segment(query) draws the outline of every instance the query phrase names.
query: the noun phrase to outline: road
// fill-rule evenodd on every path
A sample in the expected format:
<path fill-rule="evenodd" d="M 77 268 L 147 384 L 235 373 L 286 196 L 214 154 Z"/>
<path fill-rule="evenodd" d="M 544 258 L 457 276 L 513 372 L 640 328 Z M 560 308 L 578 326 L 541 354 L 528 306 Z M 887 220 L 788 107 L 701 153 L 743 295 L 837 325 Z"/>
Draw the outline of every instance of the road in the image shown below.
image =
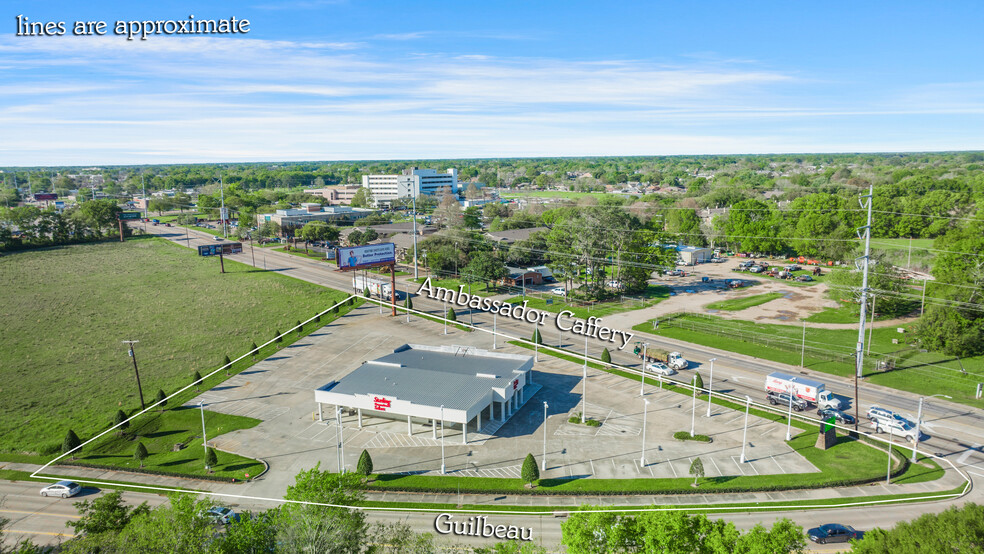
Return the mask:
<path fill-rule="evenodd" d="M 934 398 L 923 404 L 924 431 L 930 435 L 921 450 L 939 453 L 967 472 L 979 485 L 984 483 L 984 455 L 980 452 L 984 438 L 984 415 L 979 411 Z M 833 521 L 848 523 L 859 529 L 890 526 L 899 521 L 909 520 L 922 513 L 934 513 L 967 501 L 982 502 L 980 488 L 975 488 L 969 496 L 955 502 L 945 501 L 893 506 L 831 509 L 772 513 L 725 513 L 709 515 L 731 521 L 740 529 L 749 529 L 758 523 L 768 525 L 779 517 L 788 517 L 805 529 Z M 44 545 L 58 542 L 71 532 L 63 523 L 78 516 L 70 500 L 44 499 L 37 495 L 41 485 L 36 483 L 12 483 L 0 481 L 0 496 L 6 496 L 0 515 L 11 519 L 10 529 Z M 649 336 L 644 338 L 651 347 L 682 351 L 709 379 L 709 359 L 715 358 L 713 390 L 742 398 L 746 395 L 762 401 L 764 376 L 777 369 L 777 364 L 713 349 Z M 346 291 L 351 290 L 351 276 L 331 270 L 329 264 L 260 248 L 251 253 L 248 244 L 243 253 L 228 258 L 249 265 L 255 255 L 256 266 L 314 283 Z M 533 528 L 534 541 L 546 545 L 552 552 L 561 541 L 560 518 L 545 516 L 511 516 L 490 514 L 491 523 Z M 916 395 L 864 384 L 861 388 L 862 406 L 873 404 L 891 408 L 914 418 L 919 403 Z M 210 234 L 192 231 L 179 228 L 147 225 L 147 231 L 190 247 L 217 243 Z M 434 532 L 434 515 L 402 512 L 369 512 L 369 520 L 383 522 L 405 521 L 419 532 Z M 853 399 L 853 383 L 830 375 L 810 375 L 823 379 L 831 390 L 845 399 Z M 518 337 L 530 337 L 533 328 L 500 317 L 496 322 L 497 332 Z M 415 309 L 443 314 L 443 304 L 419 296 L 413 300 Z M 638 367 L 640 360 L 629 351 L 613 351 L 613 362 L 630 367 Z M 440 543 L 487 545 L 489 539 L 441 536 Z M 492 330 L 492 318 L 483 312 L 474 312 L 475 325 L 484 330 Z M 128 502 L 147 500 L 152 504 L 163 502 L 160 496 L 125 493 Z M 841 549 L 838 545 L 811 545 L 811 551 L 835 552 Z M 579 350 L 584 342 L 574 344 L 569 333 L 564 339 L 564 348 Z M 547 345 L 558 345 L 558 334 L 543 332 Z M 418 286 L 401 279 L 400 290 L 413 290 Z M 242 503 L 238 508 L 266 508 L 265 504 L 254 506 Z M 601 343 L 588 344 L 592 352 L 600 351 Z"/>

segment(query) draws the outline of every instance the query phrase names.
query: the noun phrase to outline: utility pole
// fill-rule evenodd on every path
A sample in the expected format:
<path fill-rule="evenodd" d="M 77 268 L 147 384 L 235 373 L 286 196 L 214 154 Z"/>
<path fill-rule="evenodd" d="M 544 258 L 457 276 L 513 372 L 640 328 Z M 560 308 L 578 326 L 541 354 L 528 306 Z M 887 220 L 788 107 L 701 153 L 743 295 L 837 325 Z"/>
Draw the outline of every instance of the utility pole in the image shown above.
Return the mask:
<path fill-rule="evenodd" d="M 144 206 L 144 219 L 148 219 L 148 204 L 146 194 L 145 182 L 143 172 L 141 176 L 142 186 L 142 199 Z"/>
<path fill-rule="evenodd" d="M 140 342 L 127 340 L 122 342 L 128 345 L 128 355 L 132 358 L 136 379 L 141 406 L 141 410 L 145 410 L 145 406 L 138 368 L 133 347 L 133 344 Z"/>
<path fill-rule="evenodd" d="M 416 215 L 417 217 L 416 208 L 416 191 L 412 190 L 412 208 L 413 230 L 413 251 L 414 273 L 414 279 L 418 278 L 417 249 L 417 230 L 416 223 L 417 225 Z"/>
<path fill-rule="evenodd" d="M 226 224 L 225 222 L 226 212 L 224 204 L 224 188 L 221 175 L 220 173 L 220 200 L 221 202 L 220 217 L 222 220 L 222 233 L 224 238 L 226 238 Z"/>
<path fill-rule="evenodd" d="M 863 264 L 858 268 L 863 272 L 860 302 L 859 332 L 856 351 L 855 396 L 855 430 L 857 432 L 860 418 L 859 411 L 859 380 L 862 376 L 863 369 L 865 338 L 864 334 L 867 312 L 868 279 L 870 256 L 870 246 L 873 198 L 873 185 L 869 185 L 869 193 L 859 199 L 861 207 L 867 209 L 867 225 L 863 227 L 864 235 L 858 232 L 859 239 L 863 239 L 865 245 L 864 254 L 861 258 Z"/>

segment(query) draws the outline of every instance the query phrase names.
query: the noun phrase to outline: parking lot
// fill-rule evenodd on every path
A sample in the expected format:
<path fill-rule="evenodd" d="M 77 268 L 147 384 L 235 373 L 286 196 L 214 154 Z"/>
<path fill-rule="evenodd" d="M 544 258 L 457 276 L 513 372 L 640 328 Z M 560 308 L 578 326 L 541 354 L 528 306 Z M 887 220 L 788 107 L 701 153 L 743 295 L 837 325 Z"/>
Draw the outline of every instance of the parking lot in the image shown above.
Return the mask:
<path fill-rule="evenodd" d="M 480 433 L 469 433 L 469 442 L 463 445 L 460 430 L 444 430 L 445 462 L 448 473 L 468 476 L 519 477 L 520 464 L 529 452 L 542 461 L 546 429 L 546 471 L 540 472 L 543 478 L 602 478 L 687 477 L 692 458 L 701 457 L 708 477 L 812 472 L 818 470 L 784 444 L 785 425 L 750 417 L 748 429 L 747 463 L 739 463 L 745 414 L 713 406 L 710 418 L 706 417 L 707 403 L 697 399 L 695 432 L 713 437 L 712 444 L 673 440 L 674 431 L 689 431 L 694 410 L 692 398 L 646 385 L 644 398 L 637 382 L 589 368 L 585 399 L 582 395 L 582 366 L 541 355 L 532 375 L 537 390 L 531 389 L 525 405 L 503 424 L 487 422 Z M 332 415 L 319 422 L 313 390 L 350 372 L 364 361 L 383 356 L 404 343 L 467 345 L 491 349 L 491 336 L 480 332 L 468 333 L 451 327 L 445 336 L 441 324 L 415 318 L 380 316 L 372 304 L 341 318 L 191 401 L 190 406 L 203 399 L 207 410 L 262 419 L 258 426 L 222 435 L 209 443 L 220 449 L 265 459 L 271 470 L 261 479 L 249 485 L 254 495 L 281 497 L 297 473 L 320 462 L 323 469 L 336 470 L 338 437 L 343 438 L 344 466 L 352 471 L 363 448 L 371 453 L 377 473 L 438 474 L 441 464 L 441 430 L 417 423 L 408 435 L 406 422 L 364 416 L 361 429 L 354 414 L 344 416 L 339 430 Z M 568 418 L 583 411 L 602 425 L 596 428 L 568 422 Z M 646 417 L 646 465 L 641 464 L 644 399 L 649 401 Z M 529 351 L 498 340 L 499 351 L 530 355 Z M 544 427 L 544 401 L 549 406 Z"/>

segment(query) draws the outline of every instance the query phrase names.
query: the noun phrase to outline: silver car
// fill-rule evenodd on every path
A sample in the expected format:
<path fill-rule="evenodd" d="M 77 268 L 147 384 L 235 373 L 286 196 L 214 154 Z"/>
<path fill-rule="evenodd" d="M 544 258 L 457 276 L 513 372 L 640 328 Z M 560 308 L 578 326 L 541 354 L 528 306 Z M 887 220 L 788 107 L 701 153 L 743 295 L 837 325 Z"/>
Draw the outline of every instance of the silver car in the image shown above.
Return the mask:
<path fill-rule="evenodd" d="M 55 483 L 40 490 L 40 495 L 44 497 L 53 496 L 58 496 L 62 498 L 67 498 L 78 494 L 82 489 L 81 485 L 71 481 L 64 480 Z"/>
<path fill-rule="evenodd" d="M 646 370 L 653 373 L 665 376 L 675 375 L 678 372 L 664 363 L 658 362 L 654 362 L 656 363 L 651 363 L 646 366 Z"/>

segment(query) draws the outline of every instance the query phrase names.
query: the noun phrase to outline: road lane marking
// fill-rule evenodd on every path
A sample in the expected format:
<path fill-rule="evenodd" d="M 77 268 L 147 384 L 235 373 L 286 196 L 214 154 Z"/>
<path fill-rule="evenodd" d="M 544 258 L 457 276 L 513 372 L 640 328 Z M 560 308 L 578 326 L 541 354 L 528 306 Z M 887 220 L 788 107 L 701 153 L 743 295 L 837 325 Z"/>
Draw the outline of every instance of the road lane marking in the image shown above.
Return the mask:
<path fill-rule="evenodd" d="M 972 447 L 965 450 L 963 454 L 957 459 L 957 463 L 961 464 L 965 463 L 968 458 L 974 453 L 979 451 L 981 445 L 975 442 Z"/>
<path fill-rule="evenodd" d="M 35 515 L 56 517 L 60 517 L 76 519 L 80 519 L 82 517 L 79 515 L 71 515 L 65 514 L 65 515 L 53 513 L 33 511 L 10 510 L 8 509 L 0 509 L 0 512 L 5 513 L 11 513 L 22 514 Z"/>
<path fill-rule="evenodd" d="M 60 533 L 55 532 L 33 531 L 23 530 L 7 529 L 3 529 L 3 533 L 18 534 L 22 533 L 24 534 L 47 535 L 51 536 L 72 537 L 76 537 L 76 534 Z"/>

